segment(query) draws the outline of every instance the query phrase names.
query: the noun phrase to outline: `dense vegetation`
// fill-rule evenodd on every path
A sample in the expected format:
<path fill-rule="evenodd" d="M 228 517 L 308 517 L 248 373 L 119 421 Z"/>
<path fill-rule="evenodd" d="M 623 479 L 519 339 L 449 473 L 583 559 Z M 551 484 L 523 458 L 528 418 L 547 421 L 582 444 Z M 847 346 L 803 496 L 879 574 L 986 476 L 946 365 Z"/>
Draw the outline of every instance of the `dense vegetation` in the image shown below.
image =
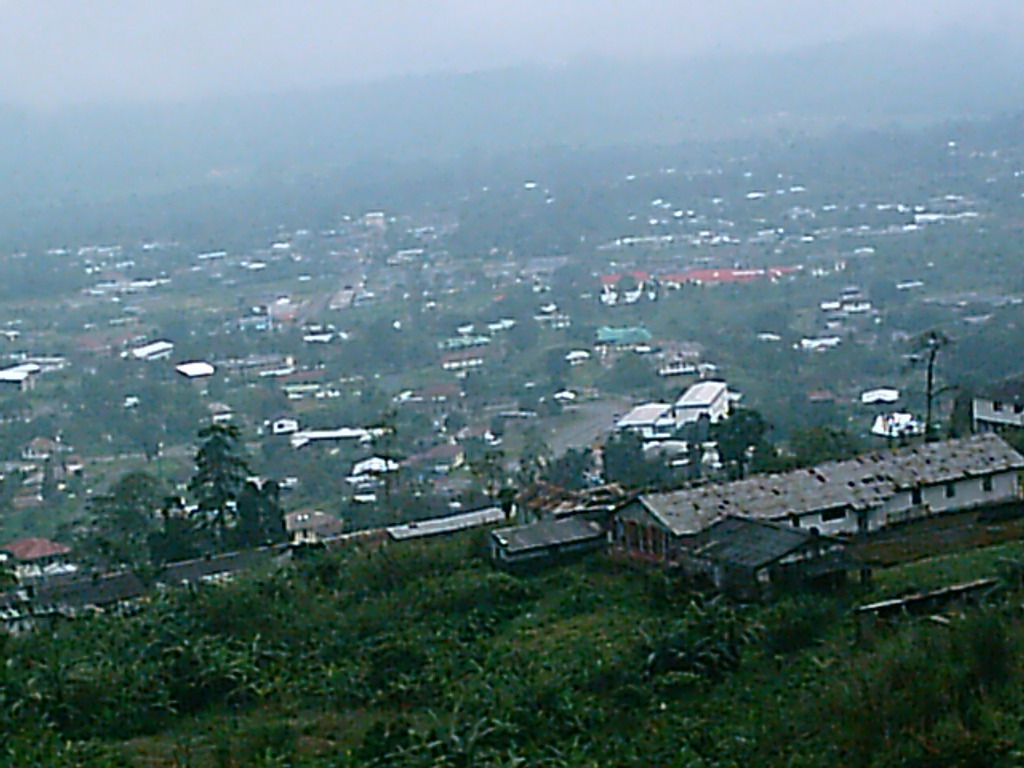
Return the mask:
<path fill-rule="evenodd" d="M 1020 544 L 880 572 L 874 591 L 851 587 L 846 594 L 785 596 L 770 605 L 740 606 L 703 595 L 661 573 L 598 558 L 521 577 L 492 570 L 480 556 L 481 539 L 475 535 L 442 542 L 317 554 L 276 571 L 252 575 L 234 584 L 174 591 L 156 598 L 129 617 L 98 616 L 3 640 L 0 691 L 2 758 L 5 765 L 331 766 L 838 765 L 994 766 L 1015 764 L 1021 723 L 1024 637 L 1019 592 L 1008 587 L 1001 596 L 941 623 L 910 619 L 859 634 L 847 608 L 855 600 L 997 572 L 1006 558 L 1021 555 Z"/>

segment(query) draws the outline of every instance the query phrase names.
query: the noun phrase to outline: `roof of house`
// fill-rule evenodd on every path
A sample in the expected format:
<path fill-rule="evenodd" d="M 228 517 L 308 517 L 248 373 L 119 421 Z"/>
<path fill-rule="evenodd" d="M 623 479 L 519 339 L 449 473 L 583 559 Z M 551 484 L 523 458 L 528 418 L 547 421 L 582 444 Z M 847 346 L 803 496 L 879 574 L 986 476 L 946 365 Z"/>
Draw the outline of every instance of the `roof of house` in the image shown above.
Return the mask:
<path fill-rule="evenodd" d="M 492 535 L 502 548 L 511 554 L 561 545 L 600 539 L 604 534 L 600 524 L 580 517 L 565 517 L 567 518 L 543 520 L 539 522 L 492 531 Z"/>
<path fill-rule="evenodd" d="M 316 532 L 324 536 L 335 535 L 343 530 L 344 524 L 342 520 L 319 510 L 304 509 L 285 514 L 285 529 L 290 533 L 298 531 L 309 532 Z"/>
<path fill-rule="evenodd" d="M 997 435 L 985 434 L 963 439 L 920 445 L 895 451 L 872 453 L 779 474 L 761 475 L 737 481 L 639 497 L 639 503 L 677 535 L 689 535 L 704 529 L 720 518 L 730 514 L 764 519 L 780 518 L 788 514 L 805 514 L 837 508 L 870 509 L 883 503 L 899 491 L 923 485 L 933 485 L 965 478 L 1024 468 L 1024 458 Z"/>
<path fill-rule="evenodd" d="M 672 406 L 665 403 L 647 403 L 635 407 L 616 422 L 616 427 L 620 429 L 648 425 L 656 422 L 667 415 Z"/>
<path fill-rule="evenodd" d="M 213 375 L 216 369 L 211 363 L 203 361 L 189 361 L 178 364 L 174 369 L 179 373 L 188 378 L 200 378 Z"/>
<path fill-rule="evenodd" d="M 32 375 L 41 372 L 41 366 L 35 363 L 26 362 L 0 370 L 0 381 L 17 382 L 21 382 L 27 379 Z"/>
<path fill-rule="evenodd" d="M 626 327 L 603 326 L 597 329 L 597 343 L 602 344 L 629 344 L 642 343 L 650 341 L 652 337 L 650 332 L 642 326 Z"/>
<path fill-rule="evenodd" d="M 979 396 L 995 401 L 1016 404 L 1024 404 L 1024 376 L 1019 376 L 1004 380 L 980 391 Z"/>
<path fill-rule="evenodd" d="M 456 443 L 440 443 L 420 453 L 410 456 L 402 462 L 404 465 L 413 466 L 424 463 L 433 462 L 456 462 L 464 453 L 462 447 Z"/>
<path fill-rule="evenodd" d="M 52 453 L 61 449 L 61 443 L 51 438 L 40 436 L 31 440 L 26 447 L 37 452 L 48 452 Z"/>
<path fill-rule="evenodd" d="M 374 456 L 355 462 L 350 473 L 351 476 L 356 476 L 368 474 L 379 474 L 397 471 L 399 467 L 398 463 L 391 459 L 385 457 L 375 456 Z"/>
<path fill-rule="evenodd" d="M 900 390 L 889 387 L 881 387 L 865 391 L 860 394 L 860 402 L 864 404 L 893 403 L 897 402 L 900 398 Z"/>
<path fill-rule="evenodd" d="M 152 359 L 156 357 L 169 355 L 174 348 L 174 344 L 166 340 L 158 340 L 132 349 L 126 354 L 138 360 Z"/>
<path fill-rule="evenodd" d="M 676 401 L 676 407 L 708 407 L 728 392 L 727 385 L 724 381 L 702 381 L 691 385 Z"/>
<path fill-rule="evenodd" d="M 16 559 L 22 562 L 70 553 L 71 549 L 66 545 L 43 538 L 23 538 L 5 545 L 1 548 L 10 554 Z"/>
<path fill-rule="evenodd" d="M 142 597 L 148 590 L 132 572 L 123 571 L 114 573 L 78 575 L 40 584 L 31 602 L 35 608 L 58 607 L 75 611 L 92 606 L 102 606 Z M 240 571 L 267 564 L 287 551 L 287 547 L 278 545 L 178 562 L 169 565 L 159 574 L 158 581 L 167 585 L 194 583 L 225 577 Z M 9 608 L 19 600 L 15 590 L 0 595 L 0 611 Z"/>
<path fill-rule="evenodd" d="M 683 272 L 663 275 L 662 279 L 668 282 L 681 283 L 687 282 L 702 283 L 715 283 L 746 282 L 762 278 L 774 279 L 800 270 L 801 266 L 773 266 L 773 267 L 753 269 L 716 268 L 700 269 L 691 269 Z"/>
<path fill-rule="evenodd" d="M 791 526 L 729 515 L 714 523 L 706 532 L 707 542 L 694 552 L 696 556 L 739 567 L 755 569 L 772 564 L 803 547 L 813 540 L 822 538 L 809 531 Z M 831 545 L 836 540 L 828 539 Z"/>
<path fill-rule="evenodd" d="M 449 533 L 504 521 L 506 517 L 505 513 L 501 508 L 495 507 L 481 509 L 459 514 L 411 522 L 403 525 L 391 526 L 386 529 L 389 536 L 395 540 L 405 540 Z"/>

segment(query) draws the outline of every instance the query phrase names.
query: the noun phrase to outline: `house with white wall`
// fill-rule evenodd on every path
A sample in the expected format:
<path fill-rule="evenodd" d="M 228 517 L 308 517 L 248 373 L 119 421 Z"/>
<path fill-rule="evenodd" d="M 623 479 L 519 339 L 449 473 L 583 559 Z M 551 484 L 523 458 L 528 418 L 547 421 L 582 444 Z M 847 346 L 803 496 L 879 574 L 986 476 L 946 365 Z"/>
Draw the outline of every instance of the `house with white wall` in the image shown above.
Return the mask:
<path fill-rule="evenodd" d="M 723 381 L 708 380 L 699 382 L 689 387 L 674 403 L 672 411 L 677 427 L 696 422 L 703 416 L 709 417 L 713 424 L 728 417 L 730 409 L 730 397 L 727 384 Z"/>
<path fill-rule="evenodd" d="M 972 421 L 975 431 L 991 431 L 1007 428 L 1024 428 L 1024 376 L 1004 381 L 982 390 L 972 398 Z"/>
<path fill-rule="evenodd" d="M 871 532 L 916 519 L 1004 504 L 1021 498 L 1020 474 L 1024 467 L 1024 457 L 995 434 L 982 434 L 963 439 L 919 445 L 895 451 L 872 453 L 779 474 L 755 476 L 733 482 L 640 496 L 618 512 L 610 533 L 615 547 L 626 554 L 643 559 L 673 561 L 692 547 L 702 531 L 727 515 L 778 522 L 825 535 L 848 536 Z"/>
<path fill-rule="evenodd" d="M 677 427 L 672 405 L 667 403 L 646 403 L 635 407 L 616 421 L 615 428 L 620 431 L 628 431 L 637 433 L 643 441 L 666 440 L 672 437 Z"/>

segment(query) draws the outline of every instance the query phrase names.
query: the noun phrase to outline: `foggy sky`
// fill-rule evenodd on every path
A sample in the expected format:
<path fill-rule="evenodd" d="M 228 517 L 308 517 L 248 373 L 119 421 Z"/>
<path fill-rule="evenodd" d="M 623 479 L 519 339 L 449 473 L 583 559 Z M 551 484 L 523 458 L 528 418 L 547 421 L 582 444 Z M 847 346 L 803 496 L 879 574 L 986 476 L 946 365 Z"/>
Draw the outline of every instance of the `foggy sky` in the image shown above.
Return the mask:
<path fill-rule="evenodd" d="M 874 33 L 921 36 L 961 29 L 995 32 L 1015 41 L 1024 40 L 1024 3 L 1014 0 L 849 0 L 837 4 L 822 0 L 461 0 L 79 0 L 0 0 L 0 103 L 51 106 L 96 101 L 175 100 L 219 94 L 318 86 L 404 74 L 477 70 L 524 63 L 556 65 L 591 56 L 625 58 L 747 52 L 798 47 Z"/>

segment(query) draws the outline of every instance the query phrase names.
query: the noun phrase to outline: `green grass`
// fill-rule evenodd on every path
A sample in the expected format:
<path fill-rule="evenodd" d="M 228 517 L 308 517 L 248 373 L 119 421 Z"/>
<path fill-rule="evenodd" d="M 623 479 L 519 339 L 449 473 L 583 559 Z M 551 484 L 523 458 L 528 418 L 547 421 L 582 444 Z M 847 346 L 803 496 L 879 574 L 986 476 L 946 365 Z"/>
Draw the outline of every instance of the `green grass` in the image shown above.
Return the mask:
<path fill-rule="evenodd" d="M 283 572 L 254 573 L 231 585 L 170 594 L 131 617 L 87 619 L 4 644 L 0 697 L 20 705 L 0 710 L 12 765 L 250 766 L 430 766 L 765 765 L 1013 765 L 1004 744 L 1024 734 L 1024 698 L 1024 621 L 1013 608 L 1021 593 L 1011 591 L 1003 603 L 975 609 L 946 627 L 907 619 L 862 638 L 857 632 L 850 608 L 858 602 L 1000 573 L 1004 560 L 1024 553 L 1024 541 L 877 571 L 870 589 L 784 595 L 772 603 L 739 607 L 703 596 L 663 572 L 599 556 L 521 576 L 493 570 L 482 558 L 479 533 L 451 539 L 320 555 Z M 891 724 L 879 729 L 873 707 Z"/>

